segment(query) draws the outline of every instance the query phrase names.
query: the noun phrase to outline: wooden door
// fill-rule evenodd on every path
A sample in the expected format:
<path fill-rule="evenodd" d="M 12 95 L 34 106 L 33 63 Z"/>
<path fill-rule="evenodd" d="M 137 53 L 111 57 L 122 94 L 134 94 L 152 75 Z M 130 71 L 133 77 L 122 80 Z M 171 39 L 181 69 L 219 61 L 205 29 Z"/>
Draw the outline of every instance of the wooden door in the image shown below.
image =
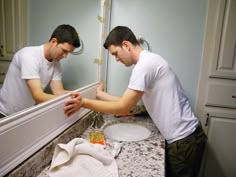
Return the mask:
<path fill-rule="evenodd" d="M 208 137 L 208 143 L 203 166 L 203 171 L 202 175 L 205 177 L 232 177 L 236 176 L 236 169 L 235 167 L 236 157 L 235 153 L 236 145 L 235 137 L 236 133 L 236 0 L 208 0 L 208 12 L 205 37 L 205 42 L 201 72 L 196 113 L 198 117 L 204 126 L 204 129 Z"/>
<path fill-rule="evenodd" d="M 28 30 L 27 23 L 27 0 L 0 0 L 0 88 L 4 80 L 7 70 L 12 58 L 16 51 L 17 51 L 23 47 L 26 46 L 27 40 L 27 28 Z"/>

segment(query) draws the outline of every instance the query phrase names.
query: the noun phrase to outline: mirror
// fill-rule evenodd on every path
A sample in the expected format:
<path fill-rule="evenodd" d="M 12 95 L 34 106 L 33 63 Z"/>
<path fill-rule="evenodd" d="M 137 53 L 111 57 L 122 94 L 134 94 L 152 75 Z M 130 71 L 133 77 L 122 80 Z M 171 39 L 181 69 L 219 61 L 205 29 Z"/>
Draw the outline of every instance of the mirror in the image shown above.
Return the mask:
<path fill-rule="evenodd" d="M 100 1 L 98 0 L 89 1 L 85 0 L 70 0 L 66 1 L 62 0 L 39 0 L 29 0 L 29 45 L 37 45 L 42 44 L 49 40 L 49 38 L 56 27 L 61 24 L 70 24 L 76 29 L 79 34 L 81 40 L 83 41 L 84 47 L 83 53 L 79 55 L 75 55 L 69 54 L 67 58 L 61 60 L 62 66 L 62 78 L 65 89 L 72 90 L 85 86 L 94 82 L 97 80 L 97 66 L 94 62 L 94 59 L 98 57 L 99 47 L 99 22 L 97 17 L 100 13 Z"/>
<path fill-rule="evenodd" d="M 73 26 L 77 31 L 82 41 L 84 46 L 83 51 L 80 55 L 74 55 L 70 54 L 65 58 L 60 61 L 62 66 L 62 79 L 64 86 L 65 90 L 75 90 L 82 87 L 86 86 L 97 81 L 98 79 L 98 65 L 93 61 L 99 57 L 100 35 L 100 24 L 98 18 L 99 13 L 100 15 L 100 0 L 94 0 L 90 1 L 86 0 L 66 0 L 68 1 L 60 0 L 28 0 L 28 20 L 27 18 L 28 25 L 27 46 L 38 46 L 46 43 L 49 39 L 53 31 L 58 25 L 63 24 L 69 24 Z M 79 49 L 75 49 L 76 52 Z"/>
<path fill-rule="evenodd" d="M 74 89 L 84 97 L 96 99 L 96 89 L 99 83 L 98 80 L 103 80 L 106 76 L 106 70 L 108 52 L 102 46 L 109 29 L 110 18 L 111 0 L 69 0 L 64 2 L 63 0 L 42 0 L 38 2 L 38 0 L 21 0 L 20 2 L 24 1 L 28 1 L 29 5 L 29 13 L 28 17 L 29 25 L 29 37 L 27 45 L 39 45 L 45 43 L 58 23 L 69 23 L 75 27 L 79 32 L 84 44 L 84 49 L 82 55 L 71 55 L 63 61 L 64 76 L 63 80 L 66 89 Z M 62 96 L 23 110 L 11 115 L 11 116 L 1 119 L 0 124 L 0 142 L 3 142 L 0 149 L 0 176 L 4 176 L 44 146 L 55 138 L 61 133 L 67 129 L 90 111 L 89 109 L 82 109 L 68 118 L 64 114 L 63 109 L 64 101 L 70 97 L 66 94 Z M 7 2 L 19 2 L 13 0 L 3 0 Z M 18 34 L 24 34 L 17 30 Z M 8 31 L 8 36 L 14 37 L 14 35 L 9 35 Z M 94 64 L 95 60 L 98 64 Z M 23 35 L 20 36 L 24 39 Z M 23 17 L 19 15 L 17 17 Z"/>

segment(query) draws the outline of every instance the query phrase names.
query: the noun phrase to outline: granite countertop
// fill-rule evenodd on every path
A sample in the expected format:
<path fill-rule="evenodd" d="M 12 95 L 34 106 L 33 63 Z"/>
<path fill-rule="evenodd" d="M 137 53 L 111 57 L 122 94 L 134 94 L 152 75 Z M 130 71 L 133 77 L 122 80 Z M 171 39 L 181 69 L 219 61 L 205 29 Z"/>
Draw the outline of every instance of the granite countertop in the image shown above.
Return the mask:
<path fill-rule="evenodd" d="M 116 159 L 117 165 L 118 165 L 119 177 L 165 177 L 165 160 L 164 139 L 152 121 L 149 116 L 131 117 L 126 117 L 116 118 L 112 115 L 104 114 L 103 117 L 103 124 L 100 128 L 101 131 L 106 125 L 118 122 L 123 122 L 130 123 L 132 122 L 147 127 L 151 131 L 151 135 L 147 139 L 133 142 L 131 141 L 126 142 L 122 142 L 122 147 L 121 151 L 119 155 Z M 117 141 L 115 141 L 106 137 L 107 150 L 110 150 Z M 89 140 L 89 133 L 93 128 L 92 124 L 80 137 Z M 48 167 L 42 171 L 38 177 L 49 177 L 48 172 L 49 167 Z"/>

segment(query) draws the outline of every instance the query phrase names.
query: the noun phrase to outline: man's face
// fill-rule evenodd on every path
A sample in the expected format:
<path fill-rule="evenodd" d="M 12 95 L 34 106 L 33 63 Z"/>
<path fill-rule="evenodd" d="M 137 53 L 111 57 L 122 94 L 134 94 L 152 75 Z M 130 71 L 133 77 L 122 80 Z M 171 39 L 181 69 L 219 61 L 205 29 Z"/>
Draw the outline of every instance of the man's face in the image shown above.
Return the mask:
<path fill-rule="evenodd" d="M 70 43 L 59 43 L 61 44 L 57 44 L 55 50 L 54 56 L 54 60 L 59 61 L 63 58 L 67 57 L 68 54 L 74 51 L 75 47 L 74 46 L 69 44 Z"/>
<path fill-rule="evenodd" d="M 52 46 L 51 53 L 50 55 L 52 60 L 59 61 L 63 58 L 67 57 L 68 54 L 74 51 L 75 47 L 72 45 L 68 43 L 57 43 L 57 42 L 56 38 L 54 41 L 50 41 L 52 42 Z"/>
<path fill-rule="evenodd" d="M 112 45 L 108 47 L 108 49 L 111 54 L 112 55 L 114 56 L 117 62 L 121 62 L 123 64 L 128 67 L 132 65 L 133 63 L 130 53 L 126 45 L 118 46 Z"/>

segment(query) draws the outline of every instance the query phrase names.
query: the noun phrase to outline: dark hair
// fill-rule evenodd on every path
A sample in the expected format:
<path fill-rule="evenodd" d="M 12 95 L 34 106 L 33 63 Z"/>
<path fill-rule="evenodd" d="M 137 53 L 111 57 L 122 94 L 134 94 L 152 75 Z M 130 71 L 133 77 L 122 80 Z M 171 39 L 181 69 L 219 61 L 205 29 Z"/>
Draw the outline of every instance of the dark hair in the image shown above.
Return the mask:
<path fill-rule="evenodd" d="M 69 43 L 69 44 L 74 46 L 75 48 L 80 47 L 80 40 L 78 34 L 75 29 L 75 28 L 67 24 L 61 24 L 63 25 L 59 25 L 53 32 L 49 41 L 53 38 L 56 38 L 58 43 Z"/>
<path fill-rule="evenodd" d="M 120 46 L 122 46 L 122 42 L 124 41 L 128 41 L 132 43 L 134 45 L 139 45 L 138 41 L 137 40 L 135 35 L 134 34 L 128 27 L 124 26 L 118 26 L 114 28 L 113 28 L 111 32 L 109 34 L 105 41 L 104 45 L 103 45 L 105 49 L 109 49 L 107 48 L 111 45 Z"/>

